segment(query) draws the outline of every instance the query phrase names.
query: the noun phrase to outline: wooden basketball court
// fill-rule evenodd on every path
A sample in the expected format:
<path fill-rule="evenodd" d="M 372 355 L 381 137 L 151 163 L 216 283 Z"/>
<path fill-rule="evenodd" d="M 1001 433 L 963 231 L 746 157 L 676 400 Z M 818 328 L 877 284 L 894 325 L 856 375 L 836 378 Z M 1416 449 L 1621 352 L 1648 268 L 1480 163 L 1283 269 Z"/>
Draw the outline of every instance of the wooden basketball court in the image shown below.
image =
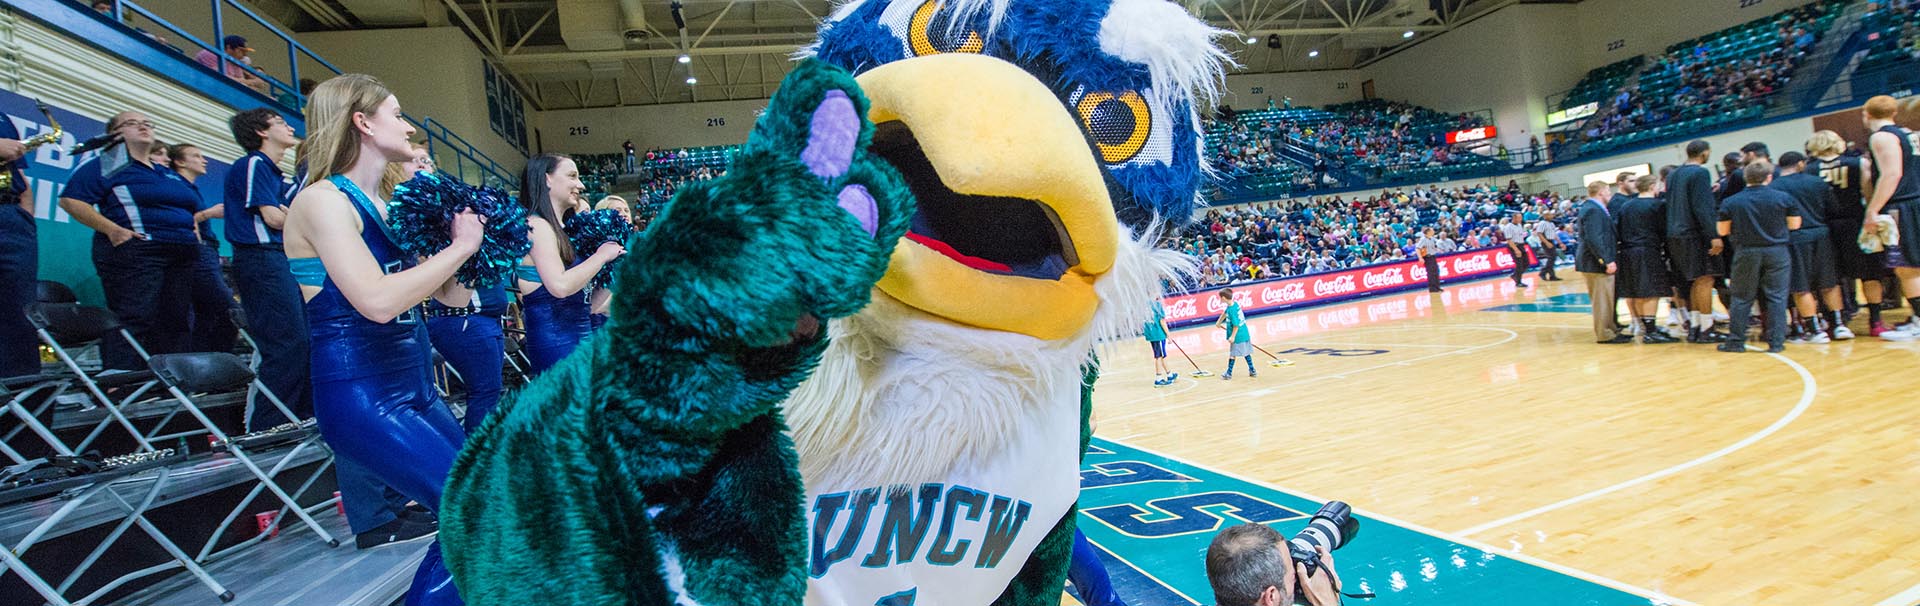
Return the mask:
<path fill-rule="evenodd" d="M 1826 345 L 1790 346 L 1785 355 L 1720 353 L 1707 345 L 1595 345 L 1585 295 L 1577 279 L 1521 287 L 1496 279 L 1450 287 L 1445 294 L 1408 293 L 1249 319 L 1257 345 L 1292 363 L 1277 367 L 1256 350 L 1256 379 L 1240 367 L 1231 381 L 1192 377 L 1193 368 L 1170 346 L 1170 368 L 1182 374 L 1175 386 L 1155 387 L 1146 343 L 1128 343 L 1109 352 L 1095 398 L 1096 447 L 1084 467 L 1081 526 L 1104 553 L 1122 595 L 1164 595 L 1209 605 L 1202 560 L 1206 542 L 1220 528 L 1242 521 L 1270 522 L 1290 535 L 1323 499 L 1343 499 L 1366 514 L 1360 535 L 1336 556 L 1346 582 L 1381 594 L 1381 603 L 1619 604 L 1624 603 L 1775 604 L 1920 604 L 1920 447 L 1913 428 L 1920 425 L 1920 343 L 1891 343 L 1868 337 Z M 1178 330 L 1173 338 L 1203 369 L 1224 371 L 1226 343 L 1217 328 Z"/>

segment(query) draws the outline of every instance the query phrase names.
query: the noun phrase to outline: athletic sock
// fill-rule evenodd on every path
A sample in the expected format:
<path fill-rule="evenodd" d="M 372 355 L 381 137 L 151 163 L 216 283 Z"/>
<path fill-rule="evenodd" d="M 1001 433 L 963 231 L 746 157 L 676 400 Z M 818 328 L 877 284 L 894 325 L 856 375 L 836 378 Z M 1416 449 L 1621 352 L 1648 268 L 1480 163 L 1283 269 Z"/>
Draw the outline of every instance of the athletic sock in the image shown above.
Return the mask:
<path fill-rule="evenodd" d="M 1232 374 L 1235 366 L 1236 360 L 1230 357 L 1228 366 L 1225 374 L 1230 375 Z"/>
<path fill-rule="evenodd" d="M 1870 319 L 1870 323 L 1877 324 L 1882 322 L 1882 316 L 1881 303 L 1877 302 L 1871 302 L 1866 305 L 1869 312 Z"/>
<path fill-rule="evenodd" d="M 1907 300 L 1914 315 L 1909 318 L 1909 324 L 1920 318 L 1920 297 L 1909 297 Z"/>
<path fill-rule="evenodd" d="M 1846 324 L 1843 312 L 1839 311 L 1829 311 L 1827 318 L 1830 323 L 1830 327 L 1835 329 Z"/>

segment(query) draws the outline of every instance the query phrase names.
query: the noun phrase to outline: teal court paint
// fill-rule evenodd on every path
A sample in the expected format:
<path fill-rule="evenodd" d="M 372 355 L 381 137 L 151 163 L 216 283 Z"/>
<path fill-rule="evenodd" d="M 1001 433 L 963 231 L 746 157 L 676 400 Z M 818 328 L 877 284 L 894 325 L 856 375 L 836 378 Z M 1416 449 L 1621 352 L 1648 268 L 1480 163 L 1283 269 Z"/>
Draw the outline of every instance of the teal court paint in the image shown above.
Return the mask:
<path fill-rule="evenodd" d="M 1591 300 L 1586 293 L 1573 293 L 1542 298 L 1533 302 L 1513 304 L 1490 307 L 1482 310 L 1492 312 L 1533 312 L 1590 314 L 1592 310 Z"/>
<path fill-rule="evenodd" d="M 1079 526 L 1100 552 L 1118 594 L 1133 606 L 1207 606 L 1213 603 L 1204 568 L 1204 553 L 1213 536 L 1228 526 L 1244 522 L 1266 523 L 1290 538 L 1302 528 L 1322 503 L 1105 439 L 1095 438 L 1083 463 Z M 1665 602 L 1367 516 L 1362 519 L 1357 536 L 1334 556 L 1348 592 L 1377 592 L 1374 600 L 1347 599 L 1354 606 L 1423 605 L 1604 605 L 1661 604 Z"/>

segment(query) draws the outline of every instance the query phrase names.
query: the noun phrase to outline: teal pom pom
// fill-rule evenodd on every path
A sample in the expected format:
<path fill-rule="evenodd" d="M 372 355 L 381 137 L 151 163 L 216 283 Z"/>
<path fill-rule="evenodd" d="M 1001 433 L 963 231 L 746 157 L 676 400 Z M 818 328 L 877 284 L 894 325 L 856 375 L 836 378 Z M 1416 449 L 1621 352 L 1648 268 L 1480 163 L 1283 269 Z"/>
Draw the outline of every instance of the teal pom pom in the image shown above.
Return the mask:
<path fill-rule="evenodd" d="M 566 221 L 565 230 L 577 255 L 590 255 L 602 245 L 609 242 L 625 245 L 634 233 L 634 228 L 621 214 L 611 209 L 601 209 L 575 214 Z M 611 284 L 619 259 L 607 263 L 594 277 L 590 283 L 590 288 L 601 288 Z"/>
<path fill-rule="evenodd" d="M 423 171 L 397 187 L 388 205 L 388 223 L 396 239 L 395 244 L 408 253 L 423 257 L 437 254 L 451 243 L 451 223 L 459 212 L 471 209 L 484 219 L 485 233 L 480 249 L 456 271 L 456 280 L 471 288 L 482 289 L 502 285 L 512 276 L 513 267 L 531 251 L 525 209 L 501 189 L 470 186 L 445 173 Z"/>

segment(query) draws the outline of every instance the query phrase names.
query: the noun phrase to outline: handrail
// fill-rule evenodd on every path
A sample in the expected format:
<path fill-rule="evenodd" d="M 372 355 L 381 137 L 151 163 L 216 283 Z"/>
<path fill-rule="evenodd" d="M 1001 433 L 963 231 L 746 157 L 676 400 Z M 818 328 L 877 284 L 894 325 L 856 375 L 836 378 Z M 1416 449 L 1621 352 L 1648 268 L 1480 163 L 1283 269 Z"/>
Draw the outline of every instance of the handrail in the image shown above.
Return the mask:
<path fill-rule="evenodd" d="M 282 106 L 297 112 L 304 108 L 307 96 L 299 88 L 301 59 L 309 58 L 334 75 L 344 74 L 342 70 L 236 0 L 208 0 L 214 42 L 204 41 L 131 0 L 111 0 L 110 16 L 117 25 L 126 27 L 125 15 L 130 12 L 148 20 L 195 47 L 212 53 L 217 59 L 215 72 L 224 78 L 230 65 L 262 79 L 276 94 L 269 96 Z M 285 83 L 256 66 L 233 59 L 219 46 L 227 31 L 226 10 L 237 11 L 286 45 L 289 77 Z M 467 164 L 471 164 L 482 171 L 481 181 L 490 177 L 497 181 L 491 185 L 509 186 L 514 183 L 510 171 L 445 125 L 428 117 L 420 120 L 404 116 L 426 135 L 430 154 L 438 143 L 453 149 L 456 173 L 464 178 Z"/>
<path fill-rule="evenodd" d="M 481 184 L 511 191 L 518 188 L 518 183 L 512 176 L 512 172 L 489 157 L 463 138 L 432 118 L 428 117 L 422 121 L 414 122 L 426 136 L 429 154 L 435 155 L 437 145 L 445 145 L 453 150 L 455 163 L 450 172 L 463 180 L 467 180 L 467 166 L 470 162 L 480 173 Z"/>

